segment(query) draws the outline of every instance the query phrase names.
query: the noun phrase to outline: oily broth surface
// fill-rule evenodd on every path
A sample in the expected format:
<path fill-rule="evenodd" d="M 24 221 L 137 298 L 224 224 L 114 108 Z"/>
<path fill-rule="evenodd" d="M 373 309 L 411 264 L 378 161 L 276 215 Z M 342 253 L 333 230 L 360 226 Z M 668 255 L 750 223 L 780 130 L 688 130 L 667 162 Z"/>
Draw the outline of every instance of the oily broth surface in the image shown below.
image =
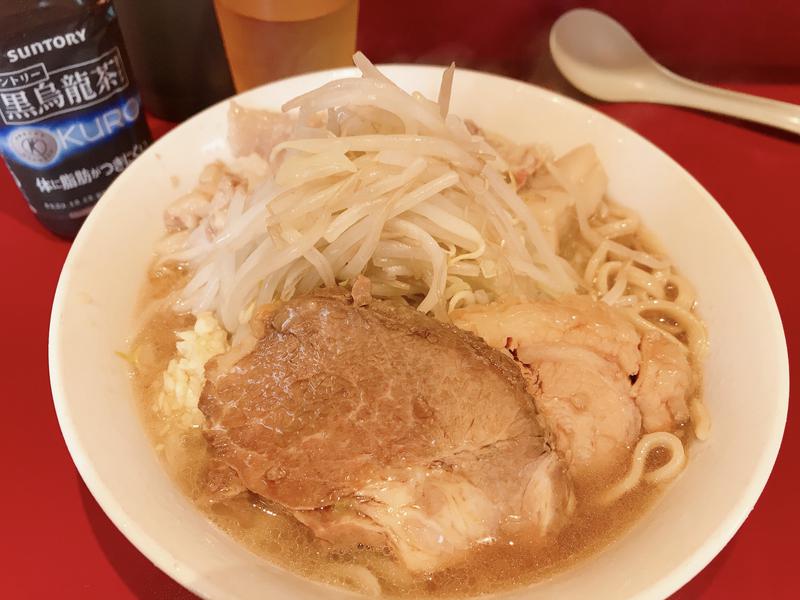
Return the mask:
<path fill-rule="evenodd" d="M 306 577 L 359 590 L 358 569 L 365 566 L 377 577 L 385 595 L 400 597 L 456 597 L 503 591 L 548 578 L 598 551 L 619 537 L 658 497 L 658 487 L 643 487 L 604 508 L 592 502 L 592 498 L 608 487 L 610 478 L 576 491 L 578 511 L 557 535 L 538 543 L 516 538 L 501 538 L 494 543 L 474 549 L 464 563 L 432 574 L 412 574 L 393 558 L 388 548 L 369 548 L 357 549 L 333 546 L 316 538 L 311 531 L 277 506 L 249 493 L 221 502 L 211 503 L 203 487 L 209 459 L 206 443 L 199 428 L 180 432 L 153 409 L 161 387 L 161 375 L 175 352 L 176 332 L 191 326 L 193 317 L 177 314 L 162 306 L 171 289 L 182 281 L 181 273 L 151 278 L 142 301 L 146 320 L 132 344 L 134 355 L 133 381 L 145 424 L 158 453 L 168 471 L 181 489 L 210 520 L 256 554 Z"/>

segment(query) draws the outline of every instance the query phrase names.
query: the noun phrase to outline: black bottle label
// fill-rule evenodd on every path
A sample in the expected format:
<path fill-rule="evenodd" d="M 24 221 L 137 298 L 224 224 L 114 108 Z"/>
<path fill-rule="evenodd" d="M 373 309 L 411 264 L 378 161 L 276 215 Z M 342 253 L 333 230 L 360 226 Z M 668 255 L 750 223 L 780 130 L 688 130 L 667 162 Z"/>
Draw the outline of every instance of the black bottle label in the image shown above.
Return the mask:
<path fill-rule="evenodd" d="M 142 110 L 140 98 L 130 78 L 130 70 L 113 10 L 109 3 L 100 2 L 87 6 L 74 5 L 71 13 L 57 12 L 49 22 L 38 12 L 34 25 L 4 36 L 0 57 L 0 150 L 32 210 L 45 222 L 53 220 L 82 220 L 116 176 L 141 153 L 151 140 Z"/>

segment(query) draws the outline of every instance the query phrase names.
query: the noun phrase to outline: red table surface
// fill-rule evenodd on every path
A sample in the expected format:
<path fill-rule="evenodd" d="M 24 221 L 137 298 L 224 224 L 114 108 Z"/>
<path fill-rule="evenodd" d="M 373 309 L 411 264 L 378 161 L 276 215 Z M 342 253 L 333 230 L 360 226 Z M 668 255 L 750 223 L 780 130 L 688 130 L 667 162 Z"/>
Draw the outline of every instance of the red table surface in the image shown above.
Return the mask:
<path fill-rule="evenodd" d="M 9 598 L 188 598 L 194 597 L 159 571 L 122 536 L 96 504 L 74 468 L 59 431 L 51 401 L 46 352 L 50 307 L 58 276 L 70 244 L 47 234 L 28 210 L 5 169 L 0 170 L 0 313 L 5 317 L 0 356 L 5 387 L 2 443 L 4 470 L 0 591 Z M 796 136 L 677 108 L 636 104 L 589 103 L 643 135 L 676 159 L 707 188 L 741 229 L 763 266 L 777 300 L 787 334 L 790 357 L 798 356 L 800 314 L 798 221 L 800 217 L 800 144 Z M 592 3 L 623 21 L 661 61 L 682 72 L 734 89 L 800 104 L 800 3 L 787 0 L 771 3 L 674 1 L 655 4 L 611 0 Z M 513 75 L 581 97 L 557 75 L 546 53 L 546 32 L 555 16 L 579 3 L 563 0 L 545 2 L 509 1 L 492 4 L 474 1 L 427 3 L 422 0 L 394 3 L 363 0 L 358 45 L 377 61 L 443 62 L 456 58 L 461 64 Z M 754 511 L 726 548 L 674 598 L 798 597 L 800 586 L 796 554 L 800 528 L 796 505 L 796 473 L 800 463 L 800 422 L 792 409 L 776 467 Z M 154 135 L 163 134 L 171 125 L 151 119 Z M 800 376 L 797 362 L 790 362 L 794 376 Z M 754 419 L 758 413 L 758 398 L 753 398 Z"/>

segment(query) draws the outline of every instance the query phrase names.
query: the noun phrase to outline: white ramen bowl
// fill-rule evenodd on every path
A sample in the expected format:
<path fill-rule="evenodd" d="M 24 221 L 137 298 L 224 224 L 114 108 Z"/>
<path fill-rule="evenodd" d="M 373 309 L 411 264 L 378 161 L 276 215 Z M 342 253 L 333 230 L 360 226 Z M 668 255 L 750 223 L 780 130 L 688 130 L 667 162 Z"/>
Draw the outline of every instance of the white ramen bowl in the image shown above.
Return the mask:
<path fill-rule="evenodd" d="M 474 72 L 458 71 L 455 78 L 452 110 L 516 141 L 547 143 L 559 154 L 586 142 L 594 144 L 609 175 L 611 196 L 637 211 L 657 234 L 681 271 L 697 286 L 701 314 L 708 326 L 712 347 L 705 368 L 705 397 L 714 424 L 710 441 L 692 445 L 687 469 L 634 528 L 604 551 L 545 582 L 509 592 L 502 597 L 531 600 L 543 598 L 664 598 L 691 579 L 725 546 L 752 509 L 767 480 L 779 448 L 788 407 L 788 359 L 780 316 L 765 276 L 743 237 L 715 200 L 683 168 L 648 141 L 608 117 L 567 98 L 521 82 Z M 256 556 L 214 527 L 180 492 L 157 460 L 136 408 L 126 365 L 114 352 L 126 349 L 136 305 L 156 241 L 163 235 L 162 212 L 169 201 L 192 188 L 203 164 L 229 156 L 226 141 L 228 102 L 222 102 L 182 124 L 154 144 L 115 180 L 85 223 L 66 260 L 54 299 L 49 342 L 50 375 L 56 411 L 69 451 L 88 488 L 120 531 L 161 570 L 202 597 L 217 599 L 331 599 L 353 597 L 348 592 L 303 579 Z M 264 86 L 236 97 L 245 106 L 278 109 L 284 101 L 334 78 L 354 74 L 350 69 L 308 74 Z M 403 87 L 436 98 L 441 68 L 413 66 L 388 66 L 384 72 Z"/>

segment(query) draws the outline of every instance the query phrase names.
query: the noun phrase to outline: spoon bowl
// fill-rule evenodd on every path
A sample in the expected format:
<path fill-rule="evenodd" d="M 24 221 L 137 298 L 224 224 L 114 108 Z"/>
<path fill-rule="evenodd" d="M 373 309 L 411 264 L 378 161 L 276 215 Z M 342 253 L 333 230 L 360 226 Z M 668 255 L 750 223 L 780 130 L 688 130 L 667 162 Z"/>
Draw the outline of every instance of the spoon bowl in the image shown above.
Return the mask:
<path fill-rule="evenodd" d="M 570 73 L 570 79 L 578 88 L 585 87 L 595 90 L 599 93 L 615 95 L 619 90 L 617 79 L 622 72 L 628 74 L 631 91 L 641 90 L 642 86 L 635 86 L 637 79 L 651 73 L 655 65 L 653 60 L 621 24 L 602 13 L 592 10 L 575 10 L 567 13 L 558 20 L 551 31 L 550 45 L 559 68 Z M 612 80 L 603 84 L 604 79 Z"/>

